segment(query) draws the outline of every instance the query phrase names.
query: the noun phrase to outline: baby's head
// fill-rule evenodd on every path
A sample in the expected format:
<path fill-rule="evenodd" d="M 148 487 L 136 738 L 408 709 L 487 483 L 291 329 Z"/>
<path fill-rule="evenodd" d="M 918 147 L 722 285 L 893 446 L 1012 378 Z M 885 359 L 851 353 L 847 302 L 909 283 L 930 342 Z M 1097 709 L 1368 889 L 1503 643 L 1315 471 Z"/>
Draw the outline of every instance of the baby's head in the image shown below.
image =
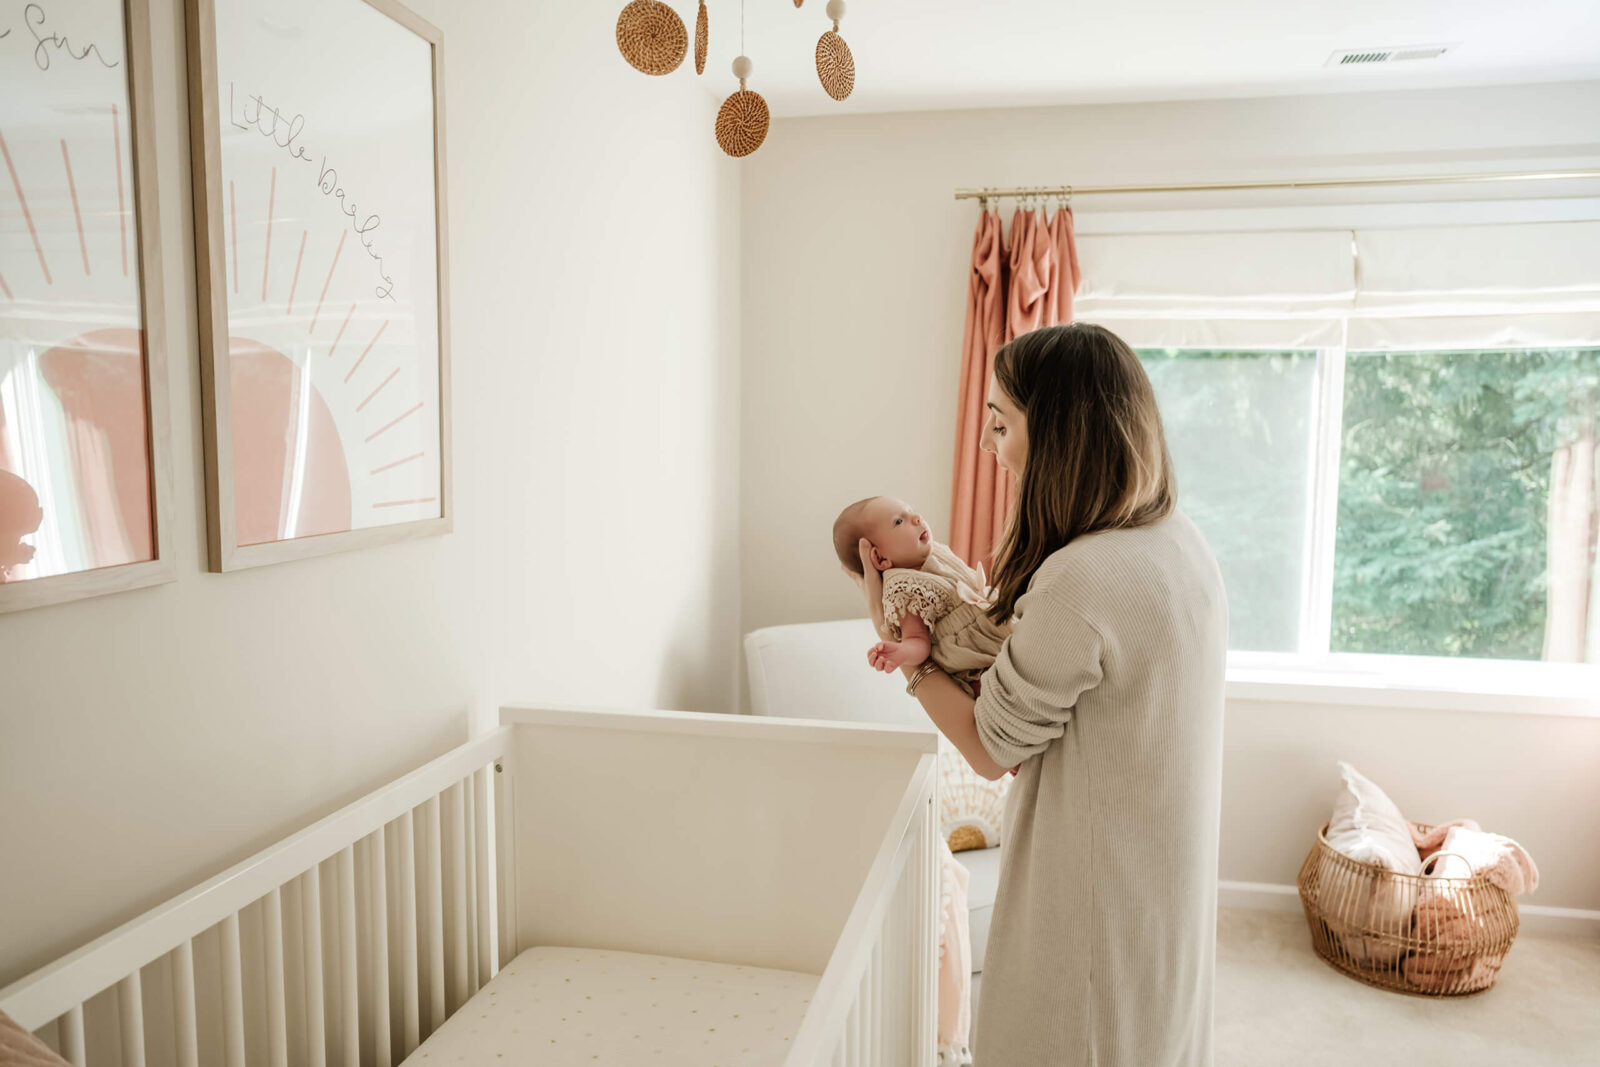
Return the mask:
<path fill-rule="evenodd" d="M 833 530 L 834 547 L 841 562 L 852 573 L 863 574 L 858 545 L 860 538 L 867 538 L 873 546 L 872 559 L 879 572 L 894 566 L 919 570 L 926 561 L 931 550 L 931 532 L 921 515 L 904 502 L 895 498 L 879 496 L 865 499 L 847 506 L 836 519 Z"/>

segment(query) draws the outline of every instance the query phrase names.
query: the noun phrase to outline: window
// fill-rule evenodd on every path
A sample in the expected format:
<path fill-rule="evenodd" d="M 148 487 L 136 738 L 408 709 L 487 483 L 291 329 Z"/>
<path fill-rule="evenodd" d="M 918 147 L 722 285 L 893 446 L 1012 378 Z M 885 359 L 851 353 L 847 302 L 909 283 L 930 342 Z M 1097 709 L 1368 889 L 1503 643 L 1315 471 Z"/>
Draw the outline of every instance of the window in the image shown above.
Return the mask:
<path fill-rule="evenodd" d="M 1291 652 L 1298 650 L 1304 563 L 1309 532 L 1316 352 L 1251 352 L 1165 349 L 1139 352 L 1154 386 L 1179 487 L 1179 504 L 1205 535 L 1218 561 L 1230 602 L 1230 644 L 1239 649 Z"/>
<path fill-rule="evenodd" d="M 1139 352 L 1156 390 L 1177 472 L 1180 504 L 1203 531 L 1218 558 L 1231 601 L 1231 647 L 1237 651 L 1397 655 L 1600 663 L 1600 583 L 1596 575 L 1597 495 L 1594 450 L 1600 395 L 1600 348 L 1443 351 L 1233 351 L 1147 348 Z"/>

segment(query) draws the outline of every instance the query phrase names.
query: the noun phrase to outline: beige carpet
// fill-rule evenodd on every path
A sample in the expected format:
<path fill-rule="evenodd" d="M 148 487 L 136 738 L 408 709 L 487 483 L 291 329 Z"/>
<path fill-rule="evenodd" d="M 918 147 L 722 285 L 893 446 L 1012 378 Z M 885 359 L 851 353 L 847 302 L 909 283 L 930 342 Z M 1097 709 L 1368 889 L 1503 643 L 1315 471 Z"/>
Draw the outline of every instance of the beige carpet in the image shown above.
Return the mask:
<path fill-rule="evenodd" d="M 1224 908 L 1219 913 L 1215 1023 L 1215 1067 L 1600 1067 L 1600 941 L 1519 936 L 1493 988 L 1465 999 L 1435 1000 L 1380 991 L 1342 975 L 1315 956 L 1303 916 L 1295 913 Z M 982 977 L 974 974 L 975 1001 Z"/>
<path fill-rule="evenodd" d="M 1557 1067 L 1600 1064 L 1600 940 L 1563 940 L 1519 935 L 1492 989 L 1473 997 L 1437 1000 L 1381 991 L 1344 976 L 1315 956 L 1302 914 L 1224 908 L 1219 915 L 1216 1011 L 1216 1067 L 1341 1067 L 1345 1065 L 1431 1067 Z"/>

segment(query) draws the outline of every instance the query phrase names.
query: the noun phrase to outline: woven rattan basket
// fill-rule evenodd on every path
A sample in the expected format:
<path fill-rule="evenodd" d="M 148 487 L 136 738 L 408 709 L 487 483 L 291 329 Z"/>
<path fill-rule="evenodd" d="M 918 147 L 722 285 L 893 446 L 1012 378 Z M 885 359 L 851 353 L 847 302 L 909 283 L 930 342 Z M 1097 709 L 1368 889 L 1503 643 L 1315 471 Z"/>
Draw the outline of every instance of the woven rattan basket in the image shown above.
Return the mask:
<path fill-rule="evenodd" d="M 1491 987 L 1518 931 L 1519 917 L 1514 898 L 1482 875 L 1450 877 L 1429 874 L 1441 852 L 1429 857 L 1422 876 L 1400 874 L 1348 858 L 1328 845 L 1324 823 L 1299 873 L 1298 887 L 1316 953 L 1332 967 L 1373 986 L 1418 996 L 1453 997 L 1477 994 Z M 1432 827 L 1413 823 L 1424 834 Z"/>

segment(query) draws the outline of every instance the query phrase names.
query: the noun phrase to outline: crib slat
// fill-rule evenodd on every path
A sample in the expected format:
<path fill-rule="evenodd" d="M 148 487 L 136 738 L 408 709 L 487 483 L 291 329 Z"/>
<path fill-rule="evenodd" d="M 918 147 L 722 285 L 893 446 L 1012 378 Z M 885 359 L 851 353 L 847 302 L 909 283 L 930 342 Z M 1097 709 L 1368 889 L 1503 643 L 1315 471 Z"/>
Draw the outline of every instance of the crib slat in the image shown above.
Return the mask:
<path fill-rule="evenodd" d="M 929 978 L 936 978 L 934 971 L 937 964 L 936 947 L 931 955 L 929 934 L 935 921 L 923 883 L 926 869 L 933 860 L 933 845 L 930 828 L 927 824 L 927 813 L 925 809 L 919 818 L 915 876 L 919 884 L 917 904 L 916 955 L 918 960 L 915 1020 L 917 1025 L 916 1039 L 919 1057 L 932 1061 L 936 1056 L 936 1050 L 928 1047 L 929 1023 L 935 1009 L 929 998 Z"/>
<path fill-rule="evenodd" d="M 426 869 L 424 873 L 426 889 L 425 914 L 428 929 L 429 979 L 429 1034 L 443 1024 L 445 1016 L 445 992 L 442 896 L 442 868 L 440 798 L 435 794 L 424 803 L 424 813 L 426 844 Z"/>
<path fill-rule="evenodd" d="M 493 833 L 491 803 L 492 769 L 485 767 L 479 769 L 474 776 L 475 808 L 475 873 L 477 961 L 477 986 L 485 985 L 496 973 L 496 916 L 493 897 L 494 861 L 490 844 Z"/>
<path fill-rule="evenodd" d="M 415 850 L 415 822 L 412 811 L 408 810 L 400 817 L 400 854 L 402 1009 L 404 1034 L 403 1059 L 414 1051 L 420 1041 L 418 933 Z"/>
<path fill-rule="evenodd" d="M 242 961 L 238 912 L 229 914 L 223 921 L 221 942 L 222 960 L 222 1002 L 224 1030 L 224 1056 L 227 1067 L 244 1067 L 244 1035 Z"/>
<path fill-rule="evenodd" d="M 872 1063 L 884 1063 L 883 1021 L 884 1023 L 883 972 L 882 957 L 884 929 L 880 926 L 874 943 L 871 964 L 871 996 L 872 1010 L 869 1015 L 870 1023 L 870 1046 L 869 1055 Z"/>
<path fill-rule="evenodd" d="M 381 827 L 369 837 L 368 858 L 368 890 L 370 905 L 370 947 L 373 982 L 372 1002 L 373 1006 L 374 1054 L 378 1067 L 392 1067 L 388 941 L 387 881 L 385 828 Z"/>
<path fill-rule="evenodd" d="M 337 866 L 341 975 L 340 1019 L 343 1042 L 343 1067 L 360 1067 L 360 1021 L 357 961 L 357 924 L 355 890 L 355 867 L 353 846 L 346 845 L 338 855 Z"/>
<path fill-rule="evenodd" d="M 866 976 L 864 970 L 856 986 L 854 1012 L 857 1023 L 854 1033 L 853 1056 L 857 1064 L 868 1064 L 866 1053 L 867 1006 L 865 998 Z"/>
<path fill-rule="evenodd" d="M 915 880 L 916 892 L 911 905 L 910 952 L 914 965 L 910 987 L 910 1014 L 913 1027 L 912 1044 L 917 1062 L 930 1061 L 937 1054 L 926 1047 L 925 971 L 936 964 L 926 953 L 924 931 L 930 919 L 927 910 L 926 894 L 923 889 L 923 872 L 928 859 L 928 836 L 923 821 L 924 816 L 919 815 L 915 829 L 915 841 L 911 855 L 908 877 Z"/>
<path fill-rule="evenodd" d="M 313 1067 L 326 1067 L 326 1043 L 322 948 L 320 876 L 318 866 L 314 865 L 302 877 L 302 933 L 305 980 L 304 989 L 306 1020 L 307 1062 Z"/>
<path fill-rule="evenodd" d="M 172 965 L 173 998 L 175 1021 L 176 1054 L 179 1067 L 198 1067 L 198 1047 L 194 969 L 192 941 L 186 940 L 174 950 Z"/>
<path fill-rule="evenodd" d="M 86 1067 L 83 1009 L 81 1004 L 73 1007 L 61 1017 L 58 1024 L 60 1028 L 61 1056 L 75 1067 Z"/>
<path fill-rule="evenodd" d="M 869 998 L 871 1009 L 868 1014 L 867 1053 L 869 1061 L 875 1063 L 882 1063 L 882 1048 L 883 1010 L 880 989 L 881 970 L 878 960 L 877 946 L 875 946 L 872 963 L 868 973 Z"/>
<path fill-rule="evenodd" d="M 451 1005 L 458 1008 L 467 998 L 468 967 L 467 944 L 468 936 L 466 894 L 466 837 L 469 832 L 465 819 L 466 808 L 463 785 L 458 781 L 450 786 L 447 791 L 451 812 L 450 864 L 449 868 L 451 917 L 451 939 L 454 951 L 451 972 Z"/>
<path fill-rule="evenodd" d="M 913 1060 L 916 1050 L 913 990 L 914 972 L 896 970 L 896 981 L 900 1014 L 897 1029 L 901 1061 Z M 914 944 L 914 904 L 919 891 L 914 861 L 910 861 L 902 877 L 902 896 L 899 906 L 899 923 L 897 959 L 911 959 Z"/>
<path fill-rule="evenodd" d="M 899 1062 L 901 1058 L 901 1045 L 903 1009 L 902 998 L 900 994 L 901 970 L 894 962 L 904 958 L 899 945 L 899 919 L 891 918 L 891 931 L 886 937 L 886 961 L 884 971 L 885 994 L 887 1003 L 884 1017 L 885 1037 L 885 1057 L 891 1062 Z"/>
<path fill-rule="evenodd" d="M 924 920 L 918 934 L 923 948 L 924 967 L 920 973 L 923 990 L 923 1010 L 920 1020 L 919 1044 L 925 1048 L 924 1056 L 928 1062 L 936 1061 L 938 930 L 938 860 L 937 841 L 938 823 L 931 796 L 922 812 L 924 850 L 918 872 L 919 895 L 924 905 Z M 931 885 L 932 893 L 925 891 Z"/>
<path fill-rule="evenodd" d="M 142 1013 L 142 997 L 140 973 L 135 971 L 118 983 L 118 998 L 122 1062 L 125 1067 L 145 1067 L 146 1062 Z"/>
<path fill-rule="evenodd" d="M 872 1015 L 870 961 L 870 955 L 868 965 L 863 971 L 858 987 L 857 995 L 860 1024 L 858 1028 L 858 1053 L 861 1063 L 868 1064 L 873 1063 L 870 1053 Z"/>
<path fill-rule="evenodd" d="M 478 936 L 479 920 L 476 887 L 476 850 L 477 820 L 475 806 L 475 792 L 476 774 L 461 782 L 461 798 L 464 810 L 464 827 L 463 842 L 465 851 L 463 912 L 465 916 L 465 942 L 462 949 L 467 973 L 466 992 L 469 997 L 479 989 Z"/>
<path fill-rule="evenodd" d="M 287 1018 L 285 996 L 283 918 L 280 888 L 274 887 L 262 899 L 266 963 L 267 1027 L 268 1060 L 270 1067 L 287 1067 Z"/>

